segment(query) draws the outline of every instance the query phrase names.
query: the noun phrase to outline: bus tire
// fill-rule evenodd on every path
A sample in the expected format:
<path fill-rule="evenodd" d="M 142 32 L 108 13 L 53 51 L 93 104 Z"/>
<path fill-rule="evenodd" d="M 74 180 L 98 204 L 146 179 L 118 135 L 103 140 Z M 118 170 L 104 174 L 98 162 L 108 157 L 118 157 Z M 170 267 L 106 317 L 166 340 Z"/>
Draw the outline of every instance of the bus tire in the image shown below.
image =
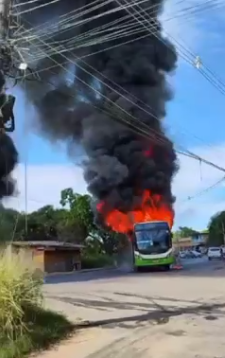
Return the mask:
<path fill-rule="evenodd" d="M 170 265 L 165 265 L 164 267 L 165 271 L 169 271 L 171 267 Z"/>

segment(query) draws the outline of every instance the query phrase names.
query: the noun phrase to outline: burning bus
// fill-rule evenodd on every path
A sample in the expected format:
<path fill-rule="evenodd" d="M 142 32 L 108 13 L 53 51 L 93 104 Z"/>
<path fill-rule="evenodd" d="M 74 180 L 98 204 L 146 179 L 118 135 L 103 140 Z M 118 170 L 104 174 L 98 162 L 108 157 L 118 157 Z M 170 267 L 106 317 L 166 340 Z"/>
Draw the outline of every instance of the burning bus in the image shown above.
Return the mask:
<path fill-rule="evenodd" d="M 141 203 L 137 209 L 126 213 L 116 209 L 108 211 L 106 215 L 105 204 L 107 203 L 103 202 L 97 207 L 98 211 L 103 213 L 105 224 L 113 230 L 113 231 L 123 233 L 129 237 L 131 244 L 133 256 L 133 264 L 136 271 L 143 267 L 160 266 L 168 270 L 175 262 L 175 257 L 172 245 L 172 234 L 171 229 L 173 225 L 174 215 L 173 209 L 160 195 L 151 193 L 148 189 L 143 192 Z"/>
<path fill-rule="evenodd" d="M 138 223 L 134 225 L 133 238 L 132 242 L 133 250 L 134 267 L 137 272 L 141 267 L 159 266 L 163 267 L 167 270 L 170 270 L 171 265 L 175 263 L 175 258 L 172 247 L 172 234 L 168 222 L 164 221 L 150 221 L 148 222 L 144 222 Z"/>

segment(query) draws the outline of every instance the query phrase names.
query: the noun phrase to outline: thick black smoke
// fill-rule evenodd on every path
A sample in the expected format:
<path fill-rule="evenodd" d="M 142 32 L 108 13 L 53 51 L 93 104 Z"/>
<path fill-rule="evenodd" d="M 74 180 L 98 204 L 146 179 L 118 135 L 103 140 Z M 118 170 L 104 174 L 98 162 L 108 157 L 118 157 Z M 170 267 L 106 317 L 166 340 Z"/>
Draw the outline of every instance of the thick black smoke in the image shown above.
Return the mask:
<path fill-rule="evenodd" d="M 7 135 L 1 132 L 0 137 L 0 200 L 7 196 L 11 196 L 13 194 L 14 190 L 14 181 L 11 177 L 11 173 L 15 167 L 18 161 L 18 154 L 13 142 L 11 138 Z"/>
<path fill-rule="evenodd" d="M 4 90 L 5 83 L 5 79 L 1 71 L 0 74 L 0 108 L 1 112 L 0 119 L 0 174 L 0 200 L 4 198 L 13 194 L 14 190 L 14 185 L 15 183 L 11 176 L 11 174 L 16 165 L 18 161 L 18 154 L 14 144 L 11 138 L 6 134 L 5 134 L 3 129 L 5 124 L 5 120 L 4 115 L 8 116 L 7 115 L 7 110 L 4 109 L 8 106 L 5 104 L 6 98 Z"/>
<path fill-rule="evenodd" d="M 139 26 L 140 33 L 86 47 L 82 50 L 76 50 L 65 53 L 67 59 L 60 55 L 56 55 L 53 60 L 45 59 L 36 64 L 36 69 L 40 71 L 55 60 L 64 66 L 64 70 L 59 66 L 53 69 L 44 71 L 42 77 L 43 81 L 40 85 L 29 82 L 26 88 L 27 94 L 35 105 L 39 113 L 40 126 L 44 134 L 52 139 L 63 140 L 67 142 L 70 147 L 79 143 L 83 148 L 87 156 L 84 166 L 84 177 L 88 185 L 88 189 L 96 201 L 105 200 L 109 209 L 116 208 L 126 212 L 138 207 L 143 192 L 146 188 L 153 193 L 162 195 L 163 199 L 172 207 L 174 200 L 171 190 L 172 179 L 177 169 L 176 156 L 172 142 L 166 137 L 160 121 L 166 116 L 166 102 L 171 99 L 171 94 L 166 82 L 166 75 L 175 69 L 177 57 L 174 47 L 163 36 L 158 20 L 159 15 L 162 10 L 162 0 L 148 0 L 140 2 L 139 6 L 130 7 L 129 12 L 125 9 L 112 13 L 107 16 L 101 16 L 102 13 L 118 7 L 118 2 L 123 4 L 132 3 L 132 0 L 108 1 L 102 1 L 97 10 L 84 15 L 83 19 L 96 15 L 96 20 L 88 21 L 74 30 L 59 35 L 53 39 L 64 39 L 69 36 L 75 40 L 77 35 L 89 31 L 94 32 L 95 28 L 102 27 L 108 23 L 127 16 L 127 21 L 136 22 L 131 15 L 137 16 L 136 11 L 147 10 L 141 13 L 150 20 L 144 23 L 155 35 L 149 33 L 146 28 Z M 59 14 L 70 8 L 68 0 L 63 0 L 58 3 L 63 8 L 55 8 L 55 14 Z M 62 73 L 68 74 L 65 68 L 74 72 L 69 77 L 71 85 L 63 78 Z M 94 1 L 75 1 L 78 8 Z M 71 59 L 75 59 L 83 55 L 83 60 L 76 61 L 76 69 L 71 64 Z M 103 95 L 97 95 L 90 87 L 95 88 Z M 116 32 L 123 24 L 125 20 L 118 23 Z M 50 82 L 56 83 L 56 88 L 52 89 Z M 49 49 L 50 41 L 44 49 Z M 125 124 L 122 120 L 127 120 L 129 124 Z M 132 122 L 138 128 L 133 129 Z M 131 42 L 122 45 L 126 40 Z M 45 9 L 50 12 L 50 6 Z M 97 81 L 94 75 L 102 81 Z"/>

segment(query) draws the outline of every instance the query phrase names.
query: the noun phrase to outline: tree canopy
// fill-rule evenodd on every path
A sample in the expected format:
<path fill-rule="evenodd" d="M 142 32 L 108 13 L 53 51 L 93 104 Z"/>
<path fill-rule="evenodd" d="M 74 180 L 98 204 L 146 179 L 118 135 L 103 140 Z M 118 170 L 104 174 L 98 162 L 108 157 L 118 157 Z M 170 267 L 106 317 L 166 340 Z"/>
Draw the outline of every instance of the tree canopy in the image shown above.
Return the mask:
<path fill-rule="evenodd" d="M 225 243 L 225 211 L 223 211 L 218 213 L 211 218 L 208 226 L 209 232 L 208 244 L 212 246 L 217 246 L 224 245 Z"/>
<path fill-rule="evenodd" d="M 103 230 L 95 225 L 93 212 L 91 206 L 91 199 L 89 195 L 82 195 L 74 192 L 72 188 L 66 188 L 61 193 L 60 203 L 62 207 L 55 208 L 51 205 L 47 205 L 31 213 L 27 214 L 12 209 L 0 208 L 0 241 L 5 242 L 13 239 L 18 241 L 23 240 L 35 241 L 40 240 L 57 240 L 85 244 L 85 247 L 91 252 L 105 253 L 111 255 L 119 250 L 121 246 L 126 244 L 126 239 L 124 235 L 120 235 L 109 230 Z"/>
<path fill-rule="evenodd" d="M 174 241 L 175 241 L 181 238 L 187 238 L 192 236 L 196 234 L 197 232 L 197 231 L 189 227 L 179 227 L 178 230 L 173 233 L 173 237 Z"/>

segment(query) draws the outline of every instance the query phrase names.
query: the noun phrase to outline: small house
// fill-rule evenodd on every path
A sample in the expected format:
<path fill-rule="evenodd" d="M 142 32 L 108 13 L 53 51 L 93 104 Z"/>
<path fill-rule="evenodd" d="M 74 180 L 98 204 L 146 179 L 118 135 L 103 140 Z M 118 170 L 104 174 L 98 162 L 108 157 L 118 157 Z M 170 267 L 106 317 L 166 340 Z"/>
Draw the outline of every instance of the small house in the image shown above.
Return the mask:
<path fill-rule="evenodd" d="M 7 249 L 8 253 L 13 254 L 18 254 L 27 261 L 30 260 L 34 267 L 46 273 L 57 273 L 68 272 L 81 269 L 81 251 L 83 246 L 78 244 L 68 243 L 57 241 L 21 241 L 16 242 L 12 242 Z"/>

